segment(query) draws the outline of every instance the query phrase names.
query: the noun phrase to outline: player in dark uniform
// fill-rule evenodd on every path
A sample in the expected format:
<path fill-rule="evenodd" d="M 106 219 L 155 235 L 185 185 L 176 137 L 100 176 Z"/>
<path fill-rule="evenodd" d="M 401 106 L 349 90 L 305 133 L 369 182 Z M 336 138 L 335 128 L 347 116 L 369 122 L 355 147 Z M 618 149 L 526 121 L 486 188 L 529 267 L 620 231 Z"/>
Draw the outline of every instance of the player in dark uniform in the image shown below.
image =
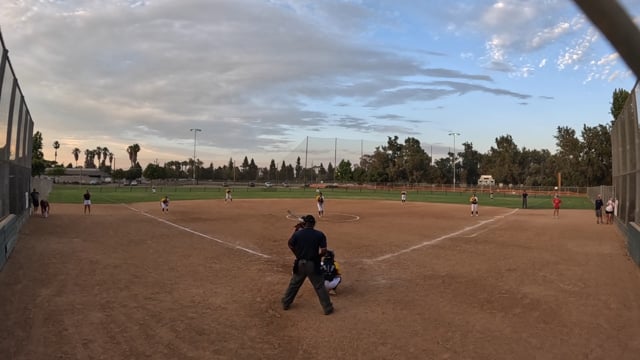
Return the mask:
<path fill-rule="evenodd" d="M 91 195 L 88 189 L 87 190 L 83 195 L 84 213 L 86 214 L 87 212 L 91 213 Z"/>
<path fill-rule="evenodd" d="M 39 193 L 34 187 L 33 190 L 30 194 L 31 199 L 33 208 L 33 213 L 37 213 L 38 212 L 38 208 L 40 203 L 39 198 Z"/>
<path fill-rule="evenodd" d="M 47 218 L 49 215 L 50 210 L 50 206 L 49 202 L 45 199 L 41 199 L 43 200 L 40 200 L 40 205 L 41 213 L 42 217 Z"/>
<path fill-rule="evenodd" d="M 604 207 L 604 203 L 602 199 L 600 194 L 598 194 L 596 199 L 595 202 L 595 211 L 597 222 L 597 224 L 604 224 L 604 222 L 602 212 L 602 207 Z"/>
<path fill-rule="evenodd" d="M 304 228 L 293 232 L 288 242 L 288 246 L 296 258 L 294 262 L 293 273 L 288 287 L 281 301 L 284 311 L 289 309 L 305 279 L 308 277 L 315 290 L 325 315 L 330 315 L 333 311 L 333 305 L 324 284 L 324 279 L 321 270 L 321 259 L 326 254 L 327 248 L 327 241 L 324 233 L 315 229 L 315 218 L 311 215 L 303 216 L 304 224 Z"/>

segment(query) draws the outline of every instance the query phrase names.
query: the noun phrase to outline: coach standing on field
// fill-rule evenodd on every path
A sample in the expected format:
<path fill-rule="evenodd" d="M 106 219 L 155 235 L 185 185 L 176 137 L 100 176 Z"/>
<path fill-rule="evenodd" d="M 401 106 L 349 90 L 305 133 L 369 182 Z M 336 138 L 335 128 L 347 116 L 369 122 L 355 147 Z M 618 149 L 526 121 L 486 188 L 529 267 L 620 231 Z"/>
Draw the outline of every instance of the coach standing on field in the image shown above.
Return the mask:
<path fill-rule="evenodd" d="M 282 305 L 284 310 L 288 310 L 293 302 L 304 280 L 308 277 L 315 290 L 325 315 L 331 314 L 334 309 L 327 290 L 324 285 L 324 279 L 321 272 L 321 259 L 325 254 L 327 250 L 327 241 L 324 233 L 315 229 L 315 218 L 311 215 L 303 216 L 304 224 L 304 228 L 294 232 L 288 242 L 288 246 L 296 257 L 293 268 L 293 273 L 288 287 L 282 300 Z"/>

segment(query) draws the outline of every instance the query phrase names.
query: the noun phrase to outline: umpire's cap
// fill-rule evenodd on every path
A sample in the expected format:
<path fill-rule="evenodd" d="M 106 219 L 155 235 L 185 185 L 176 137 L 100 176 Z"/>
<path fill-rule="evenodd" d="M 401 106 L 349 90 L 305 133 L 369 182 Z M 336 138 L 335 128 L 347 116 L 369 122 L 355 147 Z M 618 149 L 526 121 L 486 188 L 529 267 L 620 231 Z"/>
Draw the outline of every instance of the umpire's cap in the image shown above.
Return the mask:
<path fill-rule="evenodd" d="M 305 224 L 305 225 L 309 225 L 311 226 L 315 225 L 316 220 L 315 219 L 312 215 L 307 215 L 302 218 Z"/>

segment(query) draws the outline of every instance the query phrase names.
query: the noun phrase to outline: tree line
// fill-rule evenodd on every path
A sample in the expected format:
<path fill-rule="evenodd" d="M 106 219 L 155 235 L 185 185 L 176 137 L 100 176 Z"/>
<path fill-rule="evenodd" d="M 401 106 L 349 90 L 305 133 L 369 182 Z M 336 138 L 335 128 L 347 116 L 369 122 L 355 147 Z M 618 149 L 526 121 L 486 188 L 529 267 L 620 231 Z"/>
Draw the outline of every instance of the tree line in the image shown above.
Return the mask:
<path fill-rule="evenodd" d="M 455 177 L 456 183 L 476 185 L 481 175 L 492 175 L 496 182 L 508 185 L 541 186 L 554 186 L 560 174 L 564 186 L 592 186 L 612 183 L 611 123 L 591 127 L 584 125 L 579 135 L 573 128 L 558 126 L 554 136 L 558 150 L 554 155 L 548 150 L 520 148 L 508 134 L 497 137 L 494 145 L 485 153 L 479 153 L 470 141 L 463 143 L 461 151 L 439 159 L 432 159 L 422 147 L 420 141 L 413 137 L 408 137 L 401 142 L 398 136 L 388 137 L 386 145 L 377 147 L 372 154 L 363 155 L 358 164 L 353 164 L 348 160 L 342 160 L 337 165 L 329 162 L 326 168 L 323 163 L 312 168 L 303 168 L 299 156 L 294 164 L 288 164 L 283 160 L 278 166 L 273 158 L 268 167 L 260 167 L 246 156 L 239 165 L 231 157 L 227 164 L 216 167 L 211 162 L 206 167 L 200 159 L 176 160 L 162 164 L 151 163 L 143 170 L 137 160 L 141 148 L 137 143 L 128 147 L 130 166 L 128 170 L 121 169 L 113 170 L 114 155 L 105 147 L 84 150 L 84 168 L 98 168 L 110 174 L 116 179 L 136 179 L 142 176 L 150 180 L 163 179 L 187 179 L 229 181 L 264 181 L 308 183 L 313 182 L 408 183 L 452 184 Z M 614 120 L 621 111 L 629 95 L 625 89 L 616 89 L 613 93 L 610 112 Z M 34 164 L 39 163 L 32 168 L 34 172 L 43 171 L 42 142 L 42 136 L 38 131 L 34 136 Z M 77 165 L 81 151 L 75 147 L 72 152 Z M 55 140 L 54 145 L 56 159 L 60 144 Z M 57 165 L 54 161 L 48 165 Z"/>

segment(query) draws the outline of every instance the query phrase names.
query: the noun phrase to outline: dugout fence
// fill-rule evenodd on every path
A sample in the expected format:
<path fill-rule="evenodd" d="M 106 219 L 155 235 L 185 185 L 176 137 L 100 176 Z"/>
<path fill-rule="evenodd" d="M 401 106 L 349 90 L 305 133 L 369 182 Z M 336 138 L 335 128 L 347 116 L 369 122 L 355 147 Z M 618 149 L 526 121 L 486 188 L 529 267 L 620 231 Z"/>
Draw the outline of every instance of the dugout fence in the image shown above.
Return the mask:
<path fill-rule="evenodd" d="M 31 184 L 31 168 L 33 129 L 34 125 L 22 91 L 8 56 L 8 52 L 0 30 L 0 42 L 2 46 L 2 51 L 0 61 L 0 270 L 2 269 L 16 243 L 20 228 L 29 217 L 29 195 Z"/>
<path fill-rule="evenodd" d="M 640 217 L 640 209 L 637 205 L 640 200 L 640 192 L 638 178 L 640 171 L 638 160 L 640 153 L 640 131 L 638 123 L 639 120 L 637 110 L 639 87 L 639 83 L 636 83 L 621 112 L 616 119 L 612 128 L 612 157 L 613 167 L 612 172 L 613 186 L 616 191 L 615 196 L 619 201 L 618 212 L 616 219 L 618 225 L 626 236 L 629 254 L 638 265 L 640 265 L 640 225 L 637 221 Z"/>

